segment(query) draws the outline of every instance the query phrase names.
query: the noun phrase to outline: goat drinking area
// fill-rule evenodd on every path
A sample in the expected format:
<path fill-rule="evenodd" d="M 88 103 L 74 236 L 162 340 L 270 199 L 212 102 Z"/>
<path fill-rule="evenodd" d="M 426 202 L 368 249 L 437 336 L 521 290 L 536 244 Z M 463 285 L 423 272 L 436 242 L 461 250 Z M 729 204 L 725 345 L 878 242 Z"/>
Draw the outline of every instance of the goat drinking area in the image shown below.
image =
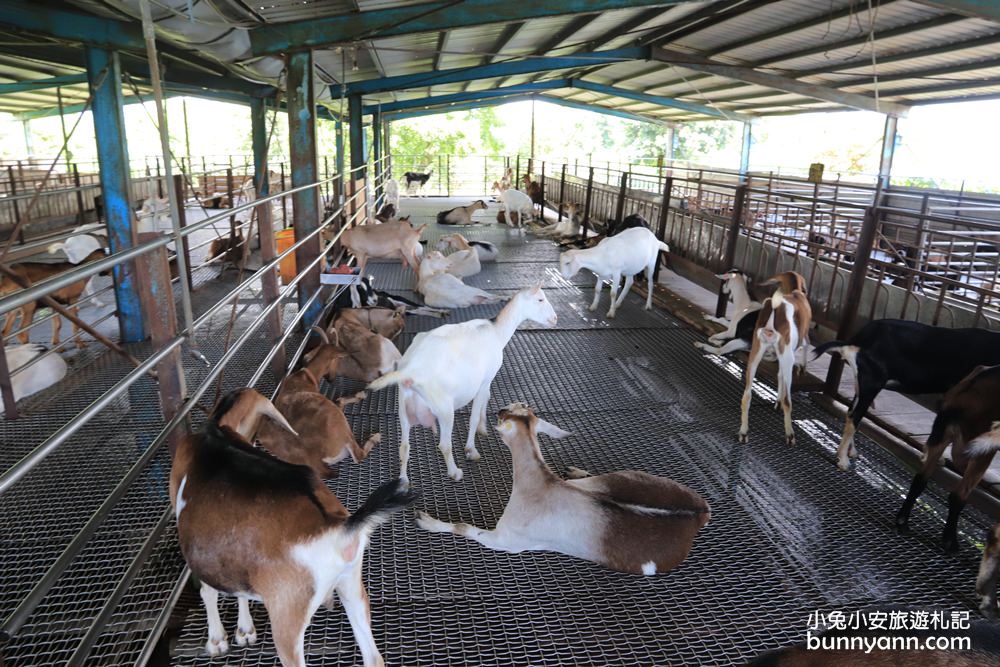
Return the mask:
<path fill-rule="evenodd" d="M 552 241 L 520 236 L 492 223 L 493 207 L 475 218 L 489 223 L 459 230 L 470 239 L 495 242 L 501 255 L 466 283 L 498 294 L 513 295 L 517 289 L 540 283 L 559 316 L 555 330 L 528 325 L 514 334 L 491 392 L 489 435 L 477 438 L 482 460 L 468 461 L 456 443 L 456 461 L 465 473 L 460 483 L 448 478 L 432 431 L 413 429 L 409 479 L 422 495 L 415 507 L 439 519 L 492 528 L 504 510 L 512 484 L 510 453 L 492 427 L 499 409 L 517 400 L 529 404 L 542 417 L 573 434 L 564 440 L 541 439 L 542 455 L 558 474 L 572 465 L 596 473 L 637 468 L 693 487 L 711 504 L 711 521 L 702 529 L 686 562 L 670 573 L 647 577 L 619 573 L 554 552 L 495 552 L 463 537 L 419 530 L 410 511 L 377 530 L 366 554 L 364 580 L 370 596 L 375 639 L 389 665 L 739 665 L 763 651 L 803 640 L 812 611 L 849 611 L 881 605 L 974 611 L 973 581 L 978 555 L 970 544 L 982 537 L 987 521 L 977 511 L 966 511 L 959 528 L 964 547 L 958 555 L 943 554 L 938 543 L 946 507 L 940 488 L 924 496 L 913 517 L 910 536 L 896 536 L 891 522 L 912 475 L 903 465 L 865 437 L 858 440 L 858 470 L 843 474 L 832 463 L 842 423 L 798 392 L 793 398 L 797 445 L 785 445 L 781 413 L 773 409 L 773 381 L 757 376 L 748 445 L 737 444 L 742 363 L 705 356 L 691 344 L 702 336 L 662 310 L 643 311 L 641 297 L 629 294 L 614 320 L 606 320 L 607 294 L 596 314 L 588 311 L 594 280 L 587 270 L 567 281 L 558 274 L 558 248 Z M 344 409 L 359 441 L 380 430 L 383 441 L 362 464 L 340 463 L 339 477 L 328 482 L 351 511 L 380 483 L 398 475 L 396 388 L 391 388 Z M 214 660 L 203 653 L 207 623 L 197 593 L 186 592 L 174 612 L 170 661 L 174 665 L 278 665 L 263 605 L 250 605 L 261 641 Z M 304 637 L 308 664 L 356 665 L 361 657 L 343 609 L 338 605 L 318 611 Z M 416 275 L 395 261 L 368 264 L 377 288 L 415 299 Z M 403 352 L 417 334 L 448 322 L 496 315 L 500 304 L 454 310 L 448 320 L 411 316 L 398 342 Z M 428 249 L 453 229 L 434 224 L 435 212 L 464 202 L 404 199 L 402 208 L 417 225 L 427 222 Z M 331 396 L 347 395 L 364 387 L 340 378 L 326 389 Z M 234 598 L 222 602 L 224 626 L 234 628 L 238 609 Z M 469 407 L 456 415 L 455 442 L 467 433 Z"/>

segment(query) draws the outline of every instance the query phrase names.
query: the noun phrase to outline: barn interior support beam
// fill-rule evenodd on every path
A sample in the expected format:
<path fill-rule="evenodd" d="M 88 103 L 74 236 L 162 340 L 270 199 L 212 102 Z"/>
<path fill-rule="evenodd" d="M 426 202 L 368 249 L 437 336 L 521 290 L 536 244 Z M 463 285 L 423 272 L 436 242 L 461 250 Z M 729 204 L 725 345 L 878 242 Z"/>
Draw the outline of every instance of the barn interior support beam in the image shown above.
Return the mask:
<path fill-rule="evenodd" d="M 360 178 L 364 176 L 365 156 L 366 151 L 363 121 L 363 112 L 362 100 L 359 95 L 353 95 L 348 97 L 349 125 L 349 144 L 352 173 L 347 180 Z M 357 168 L 360 171 L 354 172 Z"/>
<path fill-rule="evenodd" d="M 739 170 L 741 177 L 745 178 L 749 170 L 750 151 L 753 142 L 752 129 L 752 124 L 748 122 L 743 122 L 740 163 Z"/>
<path fill-rule="evenodd" d="M 494 63 L 480 66 L 451 69 L 424 73 L 403 75 L 360 81 L 348 84 L 348 93 L 361 95 L 413 88 L 419 88 L 482 79 L 543 72 L 564 69 L 569 69 L 637 60 L 649 60 L 651 51 L 646 47 L 629 47 L 625 48 L 574 54 L 570 56 L 531 57 Z"/>
<path fill-rule="evenodd" d="M 32 79 L 14 82 L 4 83 L 0 83 L 0 94 L 11 94 L 25 92 L 32 92 L 64 86 L 84 83 L 88 81 L 86 74 L 74 74 L 41 79 Z"/>
<path fill-rule="evenodd" d="M 889 186 L 891 177 L 891 170 L 894 154 L 899 141 L 899 136 L 897 132 L 898 118 L 887 114 L 885 122 L 881 153 L 880 157 L 878 183 L 883 190 Z"/>
<path fill-rule="evenodd" d="M 443 1 L 357 12 L 265 26 L 250 31 L 251 48 L 254 56 L 271 55 L 296 49 L 321 47 L 350 42 L 376 35 L 381 38 L 412 34 L 452 30 L 456 28 L 522 21 L 538 18 L 581 13 L 597 13 L 610 10 L 682 4 L 691 0 L 535 0 L 530 3 L 505 3 L 492 0 L 464 0 L 458 3 Z"/>
<path fill-rule="evenodd" d="M 301 51 L 286 56 L 287 82 L 287 103 L 290 140 L 291 186 L 296 188 L 318 182 L 318 169 L 316 147 L 316 107 L 314 98 L 313 75 L 313 57 L 311 51 Z M 293 222 L 296 240 L 300 240 L 318 228 L 320 219 L 319 188 L 310 188 L 292 194 Z M 298 298 L 299 308 L 303 308 L 320 285 L 319 276 L 320 267 L 316 266 L 307 272 L 298 285 Z M 297 270 L 301 273 L 320 253 L 321 245 L 319 236 L 315 236 L 296 250 L 295 254 Z M 305 332 L 318 321 L 323 304 L 318 298 L 307 311 L 302 321 Z"/>
<path fill-rule="evenodd" d="M 381 194 L 381 173 L 385 166 L 382 162 L 383 152 L 383 114 L 379 109 L 373 115 L 372 127 L 373 165 L 373 177 L 375 180 L 375 195 L 377 199 Z"/>
<path fill-rule="evenodd" d="M 86 47 L 87 72 L 93 97 L 92 103 L 100 176 L 101 190 L 111 252 L 116 253 L 137 245 L 136 229 L 133 223 L 134 216 L 130 196 L 130 174 L 123 109 L 121 74 L 117 53 L 99 47 Z M 131 262 L 114 267 L 113 275 L 121 342 L 126 343 L 142 341 L 145 337 L 140 296 Z"/>
<path fill-rule="evenodd" d="M 406 100 L 378 105 L 366 105 L 363 110 L 364 114 L 374 114 L 381 106 L 381 111 L 385 114 L 424 107 L 429 107 L 473 101 L 518 94 L 530 93 L 568 87 L 572 84 L 566 79 L 559 79 L 537 83 L 521 84 L 487 90 L 455 93 Z"/>

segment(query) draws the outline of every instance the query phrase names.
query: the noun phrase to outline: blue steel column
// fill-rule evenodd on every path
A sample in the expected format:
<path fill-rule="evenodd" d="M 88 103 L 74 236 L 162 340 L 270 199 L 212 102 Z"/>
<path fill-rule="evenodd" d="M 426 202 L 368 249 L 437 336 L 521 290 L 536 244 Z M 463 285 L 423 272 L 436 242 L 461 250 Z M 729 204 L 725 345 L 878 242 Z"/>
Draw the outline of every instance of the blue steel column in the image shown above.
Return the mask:
<path fill-rule="evenodd" d="M 752 125 L 748 122 L 744 122 L 743 126 L 743 130 L 739 173 L 743 178 L 747 175 L 749 168 L 750 150 L 752 142 Z"/>
<path fill-rule="evenodd" d="M 360 95 L 352 95 L 348 97 L 349 117 L 349 144 L 351 156 L 351 166 L 352 170 L 365 166 L 365 140 L 362 116 L 362 100 Z M 364 177 L 364 169 L 352 173 L 352 177 L 355 181 Z"/>
<path fill-rule="evenodd" d="M 130 195 L 130 173 L 123 113 L 123 102 L 120 65 L 117 53 L 109 50 L 88 46 L 85 50 L 88 79 L 93 96 L 92 105 L 100 173 L 101 189 L 111 252 L 118 252 L 136 245 L 136 230 L 132 222 L 133 216 Z M 141 305 L 132 263 L 116 266 L 113 274 L 121 342 L 136 342 L 145 339 Z"/>
<path fill-rule="evenodd" d="M 266 112 L 265 99 L 253 97 L 250 99 L 251 117 L 251 132 L 254 167 L 254 182 L 256 191 L 259 197 L 263 198 L 269 194 L 269 187 L 267 157 L 268 148 L 267 143 Z"/>
<path fill-rule="evenodd" d="M 338 174 L 343 175 L 345 164 L 345 154 L 343 136 L 343 122 L 339 119 L 335 121 L 336 141 L 336 169 Z"/>
<path fill-rule="evenodd" d="M 897 146 L 899 138 L 897 132 L 898 120 L 897 116 L 887 115 L 885 123 L 879 169 L 879 179 L 878 183 L 882 190 L 889 187 L 891 175 L 891 168 L 895 150 Z"/>
<path fill-rule="evenodd" d="M 317 182 L 318 170 L 316 155 L 316 125 L 313 83 L 313 59 L 311 51 L 293 53 L 287 56 L 287 105 L 290 141 L 291 183 L 293 188 Z M 292 195 L 293 207 L 293 224 L 297 241 L 317 229 L 319 224 L 319 192 L 317 188 L 311 188 Z M 320 240 L 317 236 L 298 248 L 295 253 L 297 270 L 300 272 L 319 255 L 321 247 Z M 319 266 L 312 268 L 299 283 L 298 292 L 299 306 L 301 309 L 319 286 Z M 317 321 L 323 306 L 321 299 L 317 299 L 305 314 L 302 323 L 306 330 Z"/>
<path fill-rule="evenodd" d="M 382 143 L 383 139 L 382 132 L 382 114 L 379 110 L 373 113 L 372 133 L 373 141 L 373 157 L 375 186 L 376 190 L 375 192 L 376 200 L 381 194 L 381 179 L 380 175 L 384 167 L 382 160 Z"/>

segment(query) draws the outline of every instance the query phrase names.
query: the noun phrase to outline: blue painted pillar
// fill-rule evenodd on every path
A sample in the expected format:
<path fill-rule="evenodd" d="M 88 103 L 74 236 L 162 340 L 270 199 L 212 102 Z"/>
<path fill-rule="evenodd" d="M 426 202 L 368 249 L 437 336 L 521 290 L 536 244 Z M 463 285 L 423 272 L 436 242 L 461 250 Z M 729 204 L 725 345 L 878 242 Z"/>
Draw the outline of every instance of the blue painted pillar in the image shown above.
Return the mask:
<path fill-rule="evenodd" d="M 339 119 L 335 121 L 336 139 L 336 169 L 338 174 L 343 175 L 345 166 L 345 154 L 343 136 L 343 122 Z"/>
<path fill-rule="evenodd" d="M 743 128 L 740 163 L 739 172 L 742 178 L 747 175 L 749 168 L 750 150 L 752 142 L 752 125 L 748 122 L 743 122 Z"/>
<path fill-rule="evenodd" d="M 362 115 L 362 100 L 360 95 L 352 95 L 348 97 L 349 117 L 349 143 L 351 158 L 351 170 L 365 166 L 365 136 Z M 352 173 L 352 177 L 355 181 L 364 177 L 364 169 Z"/>
<path fill-rule="evenodd" d="M 895 150 L 898 144 L 899 138 L 897 132 L 898 118 L 887 114 L 884 129 L 884 133 L 879 168 L 878 184 L 883 189 L 888 188 L 891 177 L 891 168 Z"/>
<path fill-rule="evenodd" d="M 117 52 L 89 46 L 84 49 L 88 78 L 93 97 L 92 106 L 99 163 L 101 189 L 111 252 L 119 252 L 137 244 L 130 194 L 130 173 L 123 113 L 123 102 L 120 65 Z M 113 274 L 121 342 L 137 342 L 145 338 L 140 299 L 132 263 L 115 267 Z"/>
<path fill-rule="evenodd" d="M 290 53 L 286 58 L 287 78 L 287 106 L 290 140 L 291 184 L 293 188 L 314 183 L 319 179 L 316 152 L 316 124 L 313 82 L 313 57 L 310 51 Z M 296 240 L 301 239 L 318 228 L 320 219 L 319 192 L 317 188 L 311 188 L 292 195 L 293 207 L 293 223 Z M 295 254 L 297 270 L 300 272 L 319 255 L 321 248 L 320 238 L 316 236 L 297 249 Z M 319 265 L 307 272 L 298 285 L 298 300 L 300 309 L 319 287 Z M 301 321 L 305 330 L 317 322 L 323 306 L 322 299 L 317 299 Z"/>

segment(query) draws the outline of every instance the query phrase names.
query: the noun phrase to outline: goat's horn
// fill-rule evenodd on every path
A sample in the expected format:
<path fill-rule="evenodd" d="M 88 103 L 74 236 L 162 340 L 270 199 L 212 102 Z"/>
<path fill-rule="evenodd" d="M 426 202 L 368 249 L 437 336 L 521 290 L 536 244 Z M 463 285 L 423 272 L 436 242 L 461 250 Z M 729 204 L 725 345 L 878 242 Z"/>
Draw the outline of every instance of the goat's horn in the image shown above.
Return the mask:
<path fill-rule="evenodd" d="M 317 333 L 323 340 L 324 344 L 330 344 L 330 339 L 325 330 L 318 326 L 315 325 L 311 327 L 311 330 Z"/>
<path fill-rule="evenodd" d="M 269 418 L 284 429 L 296 436 L 299 435 L 286 419 L 266 397 L 261 396 L 262 400 L 258 402 L 258 410 L 260 414 Z"/>

